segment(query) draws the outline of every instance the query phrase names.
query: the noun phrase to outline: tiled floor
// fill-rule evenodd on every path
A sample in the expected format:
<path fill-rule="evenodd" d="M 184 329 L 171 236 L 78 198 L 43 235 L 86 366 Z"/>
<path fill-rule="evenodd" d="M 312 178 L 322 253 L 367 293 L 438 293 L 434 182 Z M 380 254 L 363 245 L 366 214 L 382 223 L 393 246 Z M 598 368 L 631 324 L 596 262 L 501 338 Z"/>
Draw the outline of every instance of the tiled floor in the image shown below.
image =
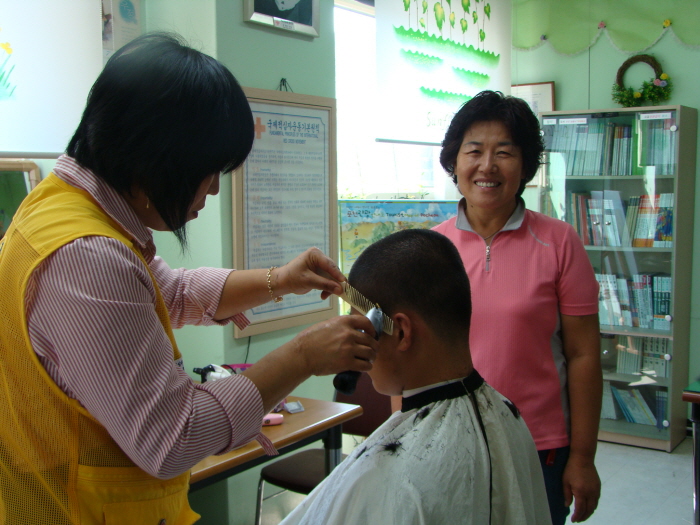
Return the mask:
<path fill-rule="evenodd" d="M 599 442 L 596 462 L 602 483 L 602 493 L 597 512 L 585 523 L 591 525 L 685 525 L 693 523 L 692 451 L 692 441 L 689 437 L 670 453 L 608 443 Z M 264 507 L 263 525 L 275 525 L 304 497 L 293 493 L 284 493 L 265 501 Z"/>
<path fill-rule="evenodd" d="M 688 437 L 671 453 L 657 451 L 609 443 L 599 442 L 596 463 L 602 483 L 602 492 L 598 508 L 594 514 L 586 523 L 592 525 L 684 525 L 693 523 L 692 440 Z"/>

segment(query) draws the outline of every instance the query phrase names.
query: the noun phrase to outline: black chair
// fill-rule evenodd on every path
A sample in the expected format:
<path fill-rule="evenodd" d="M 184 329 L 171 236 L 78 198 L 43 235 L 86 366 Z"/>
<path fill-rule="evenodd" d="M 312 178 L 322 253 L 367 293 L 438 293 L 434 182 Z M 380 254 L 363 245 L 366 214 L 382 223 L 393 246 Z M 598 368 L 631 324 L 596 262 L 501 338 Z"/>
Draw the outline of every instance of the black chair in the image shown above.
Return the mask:
<path fill-rule="evenodd" d="M 258 494 L 255 525 L 261 525 L 262 515 L 262 506 L 265 482 L 301 494 L 307 495 L 326 477 L 326 465 L 325 450 L 321 448 L 309 449 L 286 456 L 262 468 L 258 488 Z M 362 373 L 353 395 L 346 395 L 336 392 L 335 401 L 343 403 L 360 405 L 363 409 L 363 414 L 342 424 L 342 433 L 347 434 L 367 437 L 391 415 L 391 406 L 390 397 L 376 392 L 367 373 Z"/>

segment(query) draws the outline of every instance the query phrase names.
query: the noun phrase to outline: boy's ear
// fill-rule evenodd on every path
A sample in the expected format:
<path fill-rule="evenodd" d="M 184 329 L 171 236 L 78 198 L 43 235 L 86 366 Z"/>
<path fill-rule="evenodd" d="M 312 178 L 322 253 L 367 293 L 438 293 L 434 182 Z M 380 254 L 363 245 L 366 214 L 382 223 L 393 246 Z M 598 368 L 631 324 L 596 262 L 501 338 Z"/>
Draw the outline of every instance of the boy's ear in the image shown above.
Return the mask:
<path fill-rule="evenodd" d="M 400 312 L 392 316 L 394 324 L 394 337 L 396 338 L 397 350 L 400 351 L 406 351 L 412 346 L 413 340 L 413 324 L 410 317 L 404 313 Z"/>

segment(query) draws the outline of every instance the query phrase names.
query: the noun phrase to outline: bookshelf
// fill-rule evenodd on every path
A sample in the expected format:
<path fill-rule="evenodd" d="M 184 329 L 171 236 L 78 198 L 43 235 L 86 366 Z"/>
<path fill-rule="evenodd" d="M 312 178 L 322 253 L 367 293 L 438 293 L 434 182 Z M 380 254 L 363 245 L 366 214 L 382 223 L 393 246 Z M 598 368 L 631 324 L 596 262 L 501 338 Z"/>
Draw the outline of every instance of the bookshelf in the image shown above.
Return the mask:
<path fill-rule="evenodd" d="M 694 209 L 697 109 L 681 106 L 656 106 L 591 111 L 561 111 L 540 113 L 546 148 L 546 163 L 541 171 L 539 205 L 542 212 L 570 223 L 582 239 L 600 286 L 599 309 L 604 388 L 599 440 L 670 451 L 686 436 L 687 409 L 680 396 L 688 381 L 691 271 Z"/>

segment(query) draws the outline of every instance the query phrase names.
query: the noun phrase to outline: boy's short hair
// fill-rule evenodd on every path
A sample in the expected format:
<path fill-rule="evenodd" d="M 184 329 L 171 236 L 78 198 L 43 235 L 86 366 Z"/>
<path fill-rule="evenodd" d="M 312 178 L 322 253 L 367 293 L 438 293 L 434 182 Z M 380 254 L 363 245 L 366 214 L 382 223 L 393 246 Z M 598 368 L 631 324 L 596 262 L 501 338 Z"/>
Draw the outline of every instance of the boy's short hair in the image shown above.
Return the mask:
<path fill-rule="evenodd" d="M 379 304 L 387 316 L 406 309 L 418 313 L 435 332 L 449 340 L 456 341 L 461 338 L 468 337 L 471 312 L 470 284 L 460 255 L 453 243 L 445 236 L 435 231 L 423 229 L 409 229 L 396 232 L 368 246 L 354 263 L 348 277 L 349 283 L 370 300 Z"/>
<path fill-rule="evenodd" d="M 121 194 L 129 193 L 136 185 L 141 188 L 167 225 L 184 245 L 187 214 L 200 184 L 208 175 L 231 171 L 242 164 L 252 148 L 254 133 L 252 113 L 244 92 L 230 71 L 215 59 L 187 46 L 178 35 L 159 32 L 140 36 L 119 49 L 108 61 L 92 87 L 80 123 L 67 148 L 67 153 Z"/>

